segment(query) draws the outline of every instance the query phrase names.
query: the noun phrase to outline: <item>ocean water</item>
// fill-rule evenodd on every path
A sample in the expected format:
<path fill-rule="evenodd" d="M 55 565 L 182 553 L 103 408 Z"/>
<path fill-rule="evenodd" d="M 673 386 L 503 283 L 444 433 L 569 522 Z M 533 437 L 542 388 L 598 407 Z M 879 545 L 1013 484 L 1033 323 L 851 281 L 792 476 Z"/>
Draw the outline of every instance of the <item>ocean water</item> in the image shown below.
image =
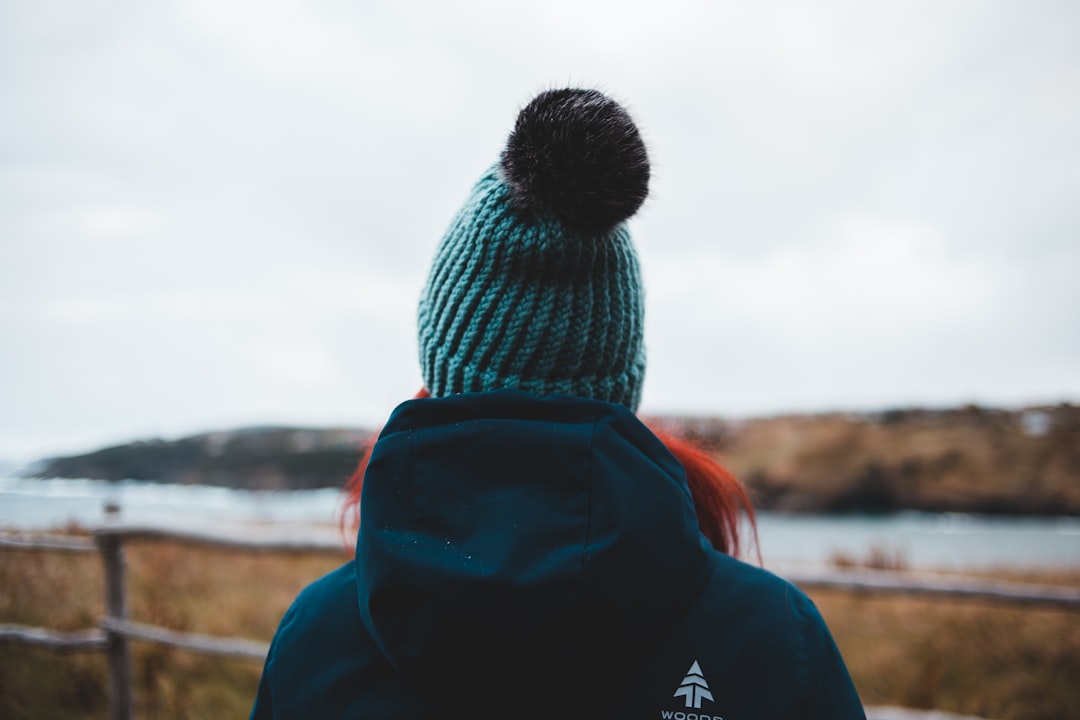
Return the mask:
<path fill-rule="evenodd" d="M 106 521 L 105 506 L 111 504 L 119 506 L 122 519 L 129 522 L 203 528 L 223 524 L 280 524 L 303 525 L 335 524 L 341 509 L 341 492 L 333 488 L 298 491 L 252 491 L 200 485 L 182 485 L 132 481 L 110 482 L 80 479 L 40 479 L 0 477 L 0 527 L 24 530 L 47 530 L 75 524 L 87 527 Z"/>
<path fill-rule="evenodd" d="M 992 517 L 958 514 L 903 513 L 880 516 L 849 515 L 833 516 L 760 513 L 758 520 L 760 547 L 766 566 L 781 566 L 794 563 L 823 564 L 840 555 L 862 561 L 873 550 L 898 558 L 912 568 L 1043 567 L 1080 569 L 1080 518 Z M 118 504 L 123 521 L 199 529 L 243 529 L 244 525 L 276 526 L 294 533 L 335 528 L 342 503 L 338 489 L 292 491 L 253 491 L 194 485 L 174 485 L 129 481 L 115 483 L 87 480 L 0 477 L 0 528 L 16 530 L 49 530 L 73 523 L 86 527 L 105 522 L 105 504 Z"/>
<path fill-rule="evenodd" d="M 905 512 L 881 516 L 852 515 L 832 516 L 760 513 L 758 523 L 761 548 L 766 564 L 794 562 L 826 563 L 839 556 L 864 561 L 873 550 L 897 558 L 910 567 L 950 569 L 1005 567 L 1018 568 L 1080 568 L 1080 518 L 1010 517 L 961 514 Z"/>

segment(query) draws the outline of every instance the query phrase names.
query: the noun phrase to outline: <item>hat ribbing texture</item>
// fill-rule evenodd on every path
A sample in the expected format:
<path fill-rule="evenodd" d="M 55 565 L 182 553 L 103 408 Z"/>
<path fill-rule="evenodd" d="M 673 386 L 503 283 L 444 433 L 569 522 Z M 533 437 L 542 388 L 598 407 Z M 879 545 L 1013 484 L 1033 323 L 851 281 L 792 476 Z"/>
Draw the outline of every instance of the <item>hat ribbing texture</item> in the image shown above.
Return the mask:
<path fill-rule="evenodd" d="M 638 409 L 645 366 L 643 335 L 644 302 L 638 261 L 624 222 L 602 231 L 569 226 L 552 213 L 524 208 L 506 179 L 504 166 L 496 164 L 480 179 L 438 246 L 427 283 L 422 291 L 418 315 L 420 364 L 425 385 L 433 397 L 510 388 L 528 391 L 537 395 L 562 394 L 593 398 Z"/>

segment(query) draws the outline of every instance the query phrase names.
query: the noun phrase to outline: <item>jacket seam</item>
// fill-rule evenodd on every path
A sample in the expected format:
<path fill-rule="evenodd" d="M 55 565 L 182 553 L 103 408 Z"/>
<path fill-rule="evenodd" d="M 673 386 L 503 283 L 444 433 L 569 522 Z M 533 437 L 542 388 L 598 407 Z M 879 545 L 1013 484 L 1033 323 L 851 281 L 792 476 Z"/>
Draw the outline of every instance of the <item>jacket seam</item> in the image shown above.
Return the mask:
<path fill-rule="evenodd" d="M 409 511 L 408 515 L 409 521 L 408 530 L 410 534 L 415 534 L 420 526 L 418 505 L 414 480 L 415 475 L 414 470 L 416 438 L 417 433 L 421 432 L 421 429 L 413 429 L 408 432 L 408 448 L 406 453 L 405 476 L 399 480 L 404 487 L 399 488 L 399 492 L 406 492 L 409 499 Z"/>
<path fill-rule="evenodd" d="M 804 712 L 812 713 L 815 718 L 817 714 L 814 704 L 813 691 L 811 687 L 810 644 L 811 621 L 802 605 L 802 599 L 798 590 L 787 581 L 786 594 L 786 601 L 796 621 L 798 630 L 796 634 L 797 644 L 795 655 L 798 662 L 798 674 Z"/>
<path fill-rule="evenodd" d="M 586 481 L 586 498 L 585 521 L 579 569 L 580 575 L 584 582 L 586 575 L 586 566 L 589 544 L 591 537 L 591 527 L 593 519 L 594 471 L 594 450 L 596 433 L 599 417 L 594 403 L 587 452 L 587 466 L 585 475 Z"/>

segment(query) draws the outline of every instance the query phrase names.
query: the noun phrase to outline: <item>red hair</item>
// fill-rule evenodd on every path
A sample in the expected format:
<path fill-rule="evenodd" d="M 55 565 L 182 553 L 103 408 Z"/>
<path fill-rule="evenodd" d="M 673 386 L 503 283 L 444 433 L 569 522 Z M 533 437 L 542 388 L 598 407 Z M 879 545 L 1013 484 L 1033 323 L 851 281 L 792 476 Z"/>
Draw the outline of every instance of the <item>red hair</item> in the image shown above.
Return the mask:
<path fill-rule="evenodd" d="M 684 467 L 700 530 L 718 551 L 739 558 L 745 549 L 740 526 L 741 519 L 745 516 L 755 550 L 757 546 L 756 520 L 751 500 L 743 484 L 710 454 L 691 441 L 651 427 L 650 429 Z M 341 516 L 342 532 L 359 528 L 359 510 L 364 475 L 375 444 L 374 435 L 367 445 L 357 467 L 345 485 L 345 498 Z M 425 388 L 414 397 L 419 398 L 431 397 Z"/>
<path fill-rule="evenodd" d="M 745 486 L 729 471 L 709 453 L 691 441 L 650 426 L 651 431 L 683 466 L 693 501 L 700 530 L 710 541 L 716 550 L 735 557 L 743 557 L 748 547 L 744 545 L 740 525 L 741 518 L 745 516 L 755 552 L 760 560 L 757 541 L 756 519 L 751 500 Z"/>
<path fill-rule="evenodd" d="M 377 437 L 379 433 L 375 431 L 369 439 L 356 468 L 345 484 L 344 489 L 344 501 L 339 522 L 342 533 L 346 535 L 358 530 L 360 521 L 360 505 L 364 475 L 371 458 Z M 414 397 L 414 399 L 421 399 L 430 397 L 430 392 L 424 387 Z"/>

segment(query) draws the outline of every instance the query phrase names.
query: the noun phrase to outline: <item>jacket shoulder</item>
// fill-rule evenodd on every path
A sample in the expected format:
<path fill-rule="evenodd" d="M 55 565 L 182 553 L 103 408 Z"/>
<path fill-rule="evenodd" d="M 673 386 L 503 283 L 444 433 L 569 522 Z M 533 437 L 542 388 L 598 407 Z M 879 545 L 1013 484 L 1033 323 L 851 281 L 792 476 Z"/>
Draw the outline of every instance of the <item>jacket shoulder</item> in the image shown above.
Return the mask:
<path fill-rule="evenodd" d="M 401 679 L 381 654 L 360 620 L 354 563 L 350 561 L 307 586 L 297 597 L 283 617 L 272 641 L 265 663 L 252 718 L 295 718 L 356 717 L 373 714 L 382 717 L 394 717 L 403 709 Z"/>
<path fill-rule="evenodd" d="M 746 718 L 796 720 L 861 720 L 865 715 L 846 668 L 827 627 L 810 598 L 790 582 L 770 572 L 716 553 L 712 559 L 709 578 L 665 640 L 648 654 L 616 695 L 640 707 L 643 701 L 657 707 L 661 717 L 681 717 L 691 707 L 700 718 L 719 717 L 729 720 Z"/>

